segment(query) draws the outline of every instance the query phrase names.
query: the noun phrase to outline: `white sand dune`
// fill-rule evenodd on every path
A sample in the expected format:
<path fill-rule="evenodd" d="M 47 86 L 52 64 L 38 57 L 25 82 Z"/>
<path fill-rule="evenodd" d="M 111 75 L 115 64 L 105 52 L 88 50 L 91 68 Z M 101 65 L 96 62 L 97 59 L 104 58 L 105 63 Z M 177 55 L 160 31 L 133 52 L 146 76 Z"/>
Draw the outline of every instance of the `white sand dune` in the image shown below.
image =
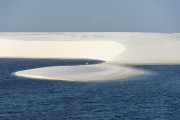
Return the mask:
<path fill-rule="evenodd" d="M 180 33 L 171 34 L 155 33 L 123 33 L 118 33 L 0 33 L 0 58 L 7 57 L 17 58 L 15 57 L 29 58 L 81 58 L 98 59 L 108 61 L 118 62 L 132 64 L 175 64 L 173 63 L 180 64 Z"/>
<path fill-rule="evenodd" d="M 0 58 L 54 58 L 58 59 L 59 58 L 82 59 L 82 58 L 89 59 L 95 59 L 120 64 L 180 64 L 180 37 L 179 33 L 173 34 L 151 33 L 0 33 Z M 45 79 L 61 80 L 61 79 L 81 81 L 90 81 L 110 79 L 116 79 L 121 78 L 125 76 L 137 75 L 143 73 L 135 69 L 125 68 L 113 65 L 107 65 L 107 63 L 104 63 L 100 65 L 76 66 L 74 67 L 70 66 L 64 67 L 60 66 L 56 67 L 51 67 L 28 70 L 15 73 L 17 76 Z"/>

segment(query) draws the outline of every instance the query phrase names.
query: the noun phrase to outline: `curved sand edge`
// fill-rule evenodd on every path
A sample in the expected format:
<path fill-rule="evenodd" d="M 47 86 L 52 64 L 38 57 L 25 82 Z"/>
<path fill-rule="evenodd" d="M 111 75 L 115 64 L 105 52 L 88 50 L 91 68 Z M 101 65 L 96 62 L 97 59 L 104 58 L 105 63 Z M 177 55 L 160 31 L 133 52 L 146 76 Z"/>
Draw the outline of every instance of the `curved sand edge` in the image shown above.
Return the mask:
<path fill-rule="evenodd" d="M 84 82 L 99 81 L 114 80 L 118 80 L 124 78 L 133 76 L 138 75 L 144 74 L 144 71 L 137 69 L 126 67 L 119 66 L 114 64 L 102 63 L 103 64 L 87 65 L 69 66 L 62 66 L 46 67 L 33 69 L 20 71 L 14 73 L 15 76 L 29 78 L 37 79 L 50 80 L 54 80 L 73 81 Z"/>

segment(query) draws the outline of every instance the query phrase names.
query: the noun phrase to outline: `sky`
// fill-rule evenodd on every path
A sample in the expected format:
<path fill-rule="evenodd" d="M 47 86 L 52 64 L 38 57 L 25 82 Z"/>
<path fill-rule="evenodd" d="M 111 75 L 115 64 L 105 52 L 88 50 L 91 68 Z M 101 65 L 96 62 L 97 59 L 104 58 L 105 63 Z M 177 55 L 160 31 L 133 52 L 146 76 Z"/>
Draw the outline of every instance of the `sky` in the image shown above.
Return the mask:
<path fill-rule="evenodd" d="M 0 32 L 149 32 L 172 33 L 176 33 L 180 32 L 180 0 L 0 0 Z"/>

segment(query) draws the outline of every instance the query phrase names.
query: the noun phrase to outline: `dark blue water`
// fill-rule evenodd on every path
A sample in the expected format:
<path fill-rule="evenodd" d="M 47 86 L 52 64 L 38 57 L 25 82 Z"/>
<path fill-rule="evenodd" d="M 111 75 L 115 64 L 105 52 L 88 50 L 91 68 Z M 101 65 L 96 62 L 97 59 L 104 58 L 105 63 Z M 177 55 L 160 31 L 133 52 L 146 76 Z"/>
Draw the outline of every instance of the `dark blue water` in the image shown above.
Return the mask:
<path fill-rule="evenodd" d="M 134 120 L 138 119 L 143 120 L 180 120 L 180 66 L 176 65 L 169 65 L 165 66 L 161 65 L 155 66 L 134 66 L 136 67 L 157 72 L 159 74 L 153 75 L 145 75 L 128 78 L 122 80 L 111 82 L 94 82 L 88 83 L 57 81 L 50 81 L 27 79 L 14 77 L 10 75 L 13 72 L 20 70 L 39 67 L 45 66 L 62 65 L 70 65 L 85 64 L 86 62 L 82 60 L 73 60 L 69 61 L 65 60 L 52 60 L 8 59 L 0 59 L 0 119 L 3 120 L 13 119 L 14 120 L 23 119 L 57 120 L 69 120 L 73 119 L 78 120 L 100 120 L 98 119 L 107 120 Z M 95 64 L 97 61 L 88 61 Z"/>

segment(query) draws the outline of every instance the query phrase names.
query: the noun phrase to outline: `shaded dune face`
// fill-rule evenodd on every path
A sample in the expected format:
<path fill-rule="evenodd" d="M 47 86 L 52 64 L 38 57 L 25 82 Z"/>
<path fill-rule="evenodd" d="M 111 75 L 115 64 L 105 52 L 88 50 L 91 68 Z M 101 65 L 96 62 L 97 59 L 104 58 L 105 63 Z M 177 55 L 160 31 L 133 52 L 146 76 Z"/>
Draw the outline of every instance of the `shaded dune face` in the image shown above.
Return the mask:
<path fill-rule="evenodd" d="M 24 35 L 24 37 L 17 37 L 16 34 L 12 34 L 16 40 L 12 40 L 12 37 L 7 37 L 9 34 L 5 35 L 2 39 L 0 34 L 0 58 L 39 58 L 58 59 L 62 58 L 71 59 L 93 59 L 97 60 L 106 61 L 104 63 L 92 65 L 87 65 L 73 66 L 68 66 L 64 67 L 60 66 L 54 67 L 40 68 L 16 72 L 15 75 L 23 77 L 33 78 L 40 79 L 63 80 L 78 81 L 86 81 L 107 80 L 118 79 L 134 75 L 138 75 L 143 74 L 143 71 L 137 69 L 119 66 L 118 64 L 176 64 L 180 64 L 180 38 L 179 34 L 165 34 L 143 33 L 74 33 L 60 34 L 56 33 L 57 35 L 55 39 L 52 34 L 38 34 L 39 40 L 32 40 L 37 38 L 36 34 L 32 35 Z"/>

